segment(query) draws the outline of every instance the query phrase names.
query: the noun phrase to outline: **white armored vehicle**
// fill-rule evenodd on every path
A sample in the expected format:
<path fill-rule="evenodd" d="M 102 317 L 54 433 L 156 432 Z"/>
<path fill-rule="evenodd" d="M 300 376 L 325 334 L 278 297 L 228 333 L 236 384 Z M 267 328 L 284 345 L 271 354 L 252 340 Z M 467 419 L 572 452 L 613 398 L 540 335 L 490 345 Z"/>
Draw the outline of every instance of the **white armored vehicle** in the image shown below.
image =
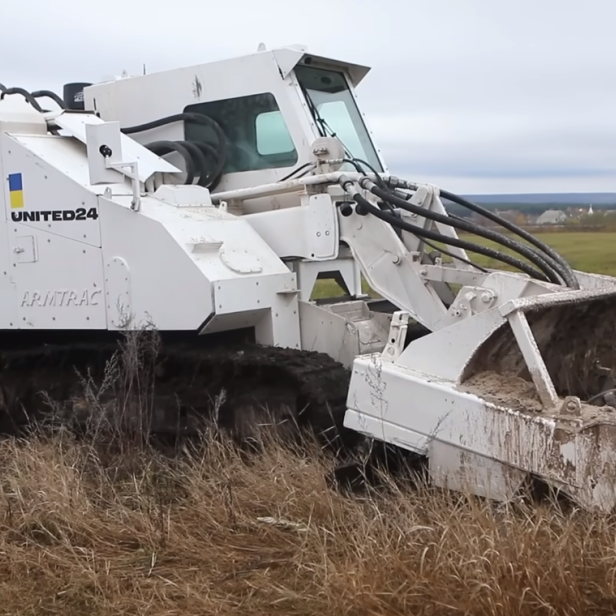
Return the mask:
<path fill-rule="evenodd" d="M 64 96 L 0 86 L 0 168 L 2 172 L 0 249 L 0 410 L 4 429 L 25 422 L 24 411 L 44 412 L 41 390 L 57 401 L 69 401 L 80 386 L 74 368 L 99 376 L 120 333 L 153 325 L 163 339 L 150 429 L 189 433 L 222 389 L 228 393 L 215 404 L 220 423 L 237 423 L 243 410 L 257 400 L 289 407 L 297 420 L 350 447 L 362 437 L 421 456 L 433 484 L 506 501 L 533 479 L 557 487 L 584 507 L 611 511 L 616 503 L 616 415 L 613 377 L 616 279 L 575 271 L 557 253 L 525 231 L 474 204 L 434 186 L 391 177 L 360 109 L 355 91 L 369 69 L 288 47 L 218 62 L 92 84 L 68 84 Z M 313 300 L 315 290 L 324 278 L 338 282 L 345 294 Z M 507 271 L 476 266 L 468 253 L 487 255 L 505 264 Z M 480 213 L 490 226 L 452 212 Z M 373 299 L 362 291 L 362 277 L 380 298 Z"/>

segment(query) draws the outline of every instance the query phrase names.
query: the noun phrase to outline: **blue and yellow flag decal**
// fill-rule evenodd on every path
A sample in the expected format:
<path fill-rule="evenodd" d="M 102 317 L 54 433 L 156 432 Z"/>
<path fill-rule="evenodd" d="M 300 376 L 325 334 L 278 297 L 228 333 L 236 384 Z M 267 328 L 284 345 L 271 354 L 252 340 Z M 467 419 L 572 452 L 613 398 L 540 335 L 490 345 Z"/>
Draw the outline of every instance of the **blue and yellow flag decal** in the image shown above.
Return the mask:
<path fill-rule="evenodd" d="M 21 173 L 17 173 L 8 175 L 10 209 L 19 209 L 24 207 L 23 186 Z"/>

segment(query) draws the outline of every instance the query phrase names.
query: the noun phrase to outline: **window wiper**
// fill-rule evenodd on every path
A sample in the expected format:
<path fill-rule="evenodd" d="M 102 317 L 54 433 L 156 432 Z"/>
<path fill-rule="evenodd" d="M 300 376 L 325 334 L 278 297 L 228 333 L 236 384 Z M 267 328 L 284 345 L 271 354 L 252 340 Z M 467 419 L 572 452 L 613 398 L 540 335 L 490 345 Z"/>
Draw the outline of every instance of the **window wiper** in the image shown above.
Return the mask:
<path fill-rule="evenodd" d="M 321 137 L 327 136 L 326 131 L 324 125 L 324 121 L 321 117 L 313 101 L 305 87 L 301 82 L 299 82 L 300 88 L 307 102 L 310 111 L 317 125 L 318 130 Z"/>
<path fill-rule="evenodd" d="M 308 104 L 308 106 L 314 119 L 317 124 L 320 136 L 324 137 L 328 136 L 327 133 L 329 130 L 329 136 L 338 139 L 342 145 L 347 157 L 353 160 L 354 157 L 341 138 L 337 137 L 336 133 L 329 125 L 319 112 L 311 97 L 305 87 L 300 82 L 300 87 Z"/>

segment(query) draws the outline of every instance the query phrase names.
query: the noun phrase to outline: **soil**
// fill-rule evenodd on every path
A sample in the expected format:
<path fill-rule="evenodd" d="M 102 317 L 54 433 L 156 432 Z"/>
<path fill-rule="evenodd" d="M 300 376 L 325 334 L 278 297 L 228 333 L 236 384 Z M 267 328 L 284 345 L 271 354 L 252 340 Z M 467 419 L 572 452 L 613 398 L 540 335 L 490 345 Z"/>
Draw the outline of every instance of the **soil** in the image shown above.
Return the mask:
<path fill-rule="evenodd" d="M 559 397 L 576 396 L 583 400 L 588 399 L 602 390 L 601 375 L 596 369 L 597 364 L 616 371 L 616 320 L 614 316 L 616 306 L 613 298 L 608 298 L 540 309 L 527 313 L 528 321 Z M 506 381 L 513 377 L 519 377 L 528 383 L 532 380 L 511 329 L 505 324 L 490 337 L 468 364 L 463 381 L 488 373 L 504 374 L 504 378 L 497 387 L 507 387 Z M 486 386 L 491 386 L 489 378 Z"/>
<path fill-rule="evenodd" d="M 482 372 L 468 379 L 460 389 L 476 395 L 496 404 L 521 411 L 534 412 L 541 412 L 543 407 L 535 389 L 534 384 L 513 374 L 500 374 L 493 372 Z"/>
<path fill-rule="evenodd" d="M 510 373 L 500 374 L 488 371 L 474 375 L 460 387 L 461 390 L 481 397 L 487 401 L 523 413 L 540 413 L 543 417 L 564 420 L 575 425 L 581 421 L 586 427 L 590 423 L 597 421 L 611 424 L 616 423 L 616 410 L 608 406 L 598 406 L 581 403 L 579 415 L 563 415 L 559 408 L 546 409 L 540 401 L 533 383 Z"/>

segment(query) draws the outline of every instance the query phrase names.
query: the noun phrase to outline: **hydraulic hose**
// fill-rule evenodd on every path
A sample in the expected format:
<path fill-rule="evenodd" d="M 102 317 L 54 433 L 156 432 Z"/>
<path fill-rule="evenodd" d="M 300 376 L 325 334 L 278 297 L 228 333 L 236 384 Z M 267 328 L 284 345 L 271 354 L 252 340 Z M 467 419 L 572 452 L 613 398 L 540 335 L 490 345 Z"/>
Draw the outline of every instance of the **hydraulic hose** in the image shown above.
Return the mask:
<path fill-rule="evenodd" d="M 182 143 L 165 140 L 149 143 L 147 148 L 160 157 L 174 151 L 181 155 L 184 160 L 186 167 L 186 184 L 192 184 L 194 180 L 195 174 L 194 153 Z"/>
<path fill-rule="evenodd" d="M 487 228 L 483 228 L 466 221 L 453 219 L 448 216 L 422 208 L 396 196 L 392 193 L 381 189 L 367 177 L 358 181 L 362 188 L 370 190 L 374 195 L 404 210 L 434 221 L 442 223 L 460 230 L 466 231 L 496 242 L 512 250 L 525 257 L 545 273 L 550 281 L 556 284 L 561 284 L 558 274 L 565 280 L 566 274 L 561 273 L 557 263 L 552 260 L 552 264 L 525 245 L 497 232 Z"/>
<path fill-rule="evenodd" d="M 517 225 L 474 203 L 447 191 L 441 190 L 440 193 L 442 197 L 477 213 L 502 226 L 530 243 L 559 263 L 567 274 L 568 286 L 575 289 L 579 289 L 580 285 L 570 265 L 559 253 L 537 238 Z"/>
<path fill-rule="evenodd" d="M 288 180 L 295 176 L 295 179 L 299 179 L 317 167 L 317 164 L 312 162 L 307 162 L 292 171 L 279 180 L 279 182 L 283 182 Z M 296 175 L 301 172 L 304 172 L 299 175 Z"/>
<path fill-rule="evenodd" d="M 494 222 L 525 239 L 544 252 L 549 255 L 569 270 L 570 267 L 566 260 L 557 252 L 548 245 L 540 241 L 534 236 L 517 225 L 483 207 L 446 190 L 441 189 L 440 192 L 441 197 L 477 213 Z"/>
<path fill-rule="evenodd" d="M 534 252 L 542 258 L 547 258 L 548 262 L 553 263 L 555 268 L 558 270 L 561 276 L 568 286 L 571 287 L 571 285 L 567 282 L 571 275 L 568 273 L 568 269 L 561 266 L 560 260 L 557 262 L 551 259 L 550 255 L 548 255 L 543 251 L 539 249 L 533 245 L 525 245 L 526 247 Z M 454 214 L 448 212 L 448 214 L 451 218 L 459 221 L 468 222 L 468 220 Z M 577 284 L 577 280 L 573 274 L 576 282 Z"/>
<path fill-rule="evenodd" d="M 49 90 L 41 90 L 30 92 L 22 88 L 18 87 L 7 88 L 0 82 L 0 92 L 1 94 L 0 99 L 3 99 L 5 95 L 21 94 L 38 112 L 44 112 L 36 100 L 38 98 L 51 98 L 61 109 L 65 109 L 65 104 L 61 97 L 54 92 Z"/>
<path fill-rule="evenodd" d="M 448 256 L 454 260 L 467 264 L 484 273 L 488 273 L 487 269 L 471 261 L 470 260 L 454 254 L 432 243 L 423 236 L 422 242 L 436 251 Z M 380 201 L 376 204 L 381 208 L 381 204 L 395 216 L 400 219 L 399 211 L 395 209 L 391 203 L 383 201 Z M 397 227 L 395 227 L 399 231 L 401 230 Z"/>
<path fill-rule="evenodd" d="M 366 162 L 360 159 L 354 158 L 352 159 L 343 159 L 344 161 L 353 165 L 358 173 L 365 173 L 365 171 L 360 167 L 363 166 L 367 168 L 374 174 L 376 183 L 380 188 L 386 189 L 387 187 L 383 179 L 373 166 Z"/>
<path fill-rule="evenodd" d="M 541 272 L 518 259 L 493 249 L 455 238 L 447 237 L 440 233 L 431 231 L 407 222 L 377 208 L 360 194 L 353 191 L 353 182 L 343 176 L 339 180 L 342 187 L 351 197 L 366 213 L 370 213 L 383 221 L 417 236 L 467 250 L 498 260 L 524 272 L 533 278 L 549 282 L 548 278 Z"/>
<path fill-rule="evenodd" d="M 569 287 L 575 289 L 579 289 L 580 285 L 571 267 L 562 256 L 548 245 L 538 239 L 534 236 L 517 225 L 503 218 L 497 214 L 483 207 L 446 190 L 439 189 L 439 193 L 442 198 L 457 204 L 478 214 L 496 223 L 527 241 L 543 253 L 547 255 L 560 264 L 562 270 L 563 278 Z M 388 183 L 392 187 L 396 186 L 406 188 L 410 190 L 416 190 L 417 186 L 403 180 L 390 178 Z"/>
<path fill-rule="evenodd" d="M 215 146 L 203 141 L 190 142 L 183 140 L 174 142 L 170 141 L 156 141 L 143 146 L 161 156 L 175 151 L 182 156 L 186 166 L 186 184 L 192 184 L 197 177 L 199 185 L 212 190 L 217 186 L 220 181 L 227 157 L 227 143 L 225 134 L 217 122 L 205 115 L 194 113 L 180 113 L 143 124 L 122 129 L 123 133 L 128 135 L 154 129 L 179 121 L 200 123 L 211 127 L 216 134 L 218 142 Z M 19 87 L 7 88 L 0 83 L 0 100 L 7 95 L 20 94 L 40 113 L 44 112 L 36 98 L 50 98 L 62 109 L 66 108 L 63 99 L 51 90 L 40 90 L 31 92 Z"/>
<path fill-rule="evenodd" d="M 432 243 L 424 237 L 422 239 L 423 243 L 442 254 L 444 254 L 455 260 L 465 263 L 484 273 L 488 273 L 487 269 L 469 260 L 462 257 L 456 255 Z"/>
<path fill-rule="evenodd" d="M 10 88 L 4 88 L 0 95 L 0 100 L 4 99 L 5 95 L 11 95 L 18 94 L 22 95 L 31 106 L 38 112 L 43 113 L 43 110 L 36 99 L 31 93 L 24 89 L 19 87 L 12 87 Z"/>
<path fill-rule="evenodd" d="M 39 90 L 31 93 L 32 97 L 37 98 L 49 98 L 53 100 L 61 109 L 65 109 L 66 107 L 64 102 L 61 97 L 54 92 L 49 90 Z"/>
<path fill-rule="evenodd" d="M 184 149 L 184 154 L 177 149 L 187 162 L 186 154 L 190 159 L 191 163 L 192 175 L 188 173 L 188 162 L 187 166 L 187 173 L 186 184 L 192 184 L 195 175 L 199 177 L 198 184 L 212 190 L 217 186 L 220 181 L 227 157 L 227 146 L 226 137 L 220 125 L 211 118 L 202 114 L 192 113 L 181 113 L 161 118 L 154 121 L 122 129 L 123 133 L 128 135 L 147 131 L 180 121 L 198 123 L 211 127 L 216 134 L 218 141 L 215 147 L 205 142 L 194 142 L 182 141 L 178 142 Z M 158 152 L 163 147 L 159 141 L 144 145 L 149 149 L 155 146 Z M 214 160 L 213 167 L 209 167 L 207 163 L 208 156 Z M 170 142 L 164 142 L 169 147 Z"/>

